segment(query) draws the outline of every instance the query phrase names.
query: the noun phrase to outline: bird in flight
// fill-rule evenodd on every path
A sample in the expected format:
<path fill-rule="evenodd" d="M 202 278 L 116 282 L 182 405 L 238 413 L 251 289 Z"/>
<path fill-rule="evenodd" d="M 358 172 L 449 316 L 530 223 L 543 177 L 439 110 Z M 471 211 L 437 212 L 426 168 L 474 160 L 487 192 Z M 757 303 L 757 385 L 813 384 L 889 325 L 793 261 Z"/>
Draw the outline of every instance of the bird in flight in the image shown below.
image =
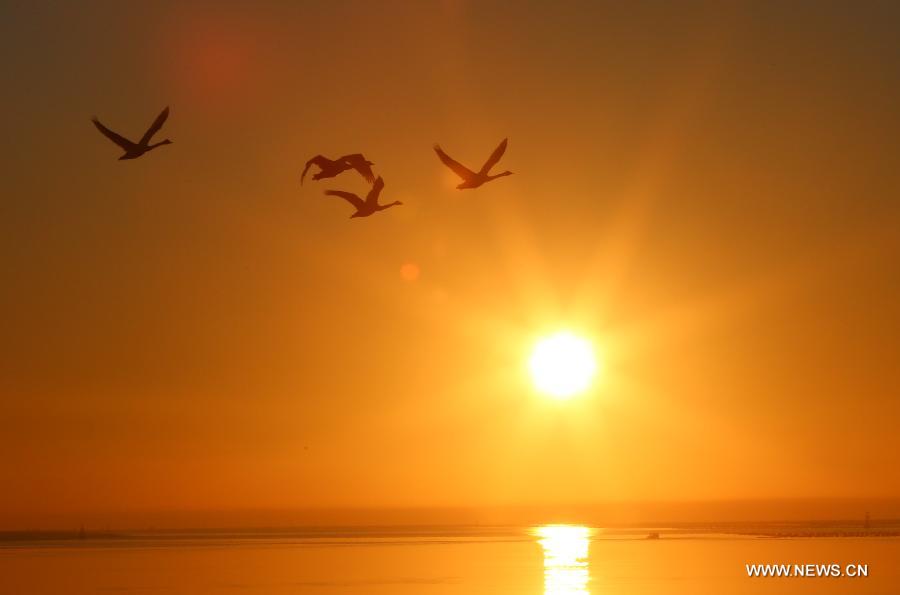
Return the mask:
<path fill-rule="evenodd" d="M 356 212 L 350 216 L 353 218 L 370 216 L 376 212 L 381 211 L 396 205 L 401 205 L 404 203 L 397 201 L 382 205 L 378 203 L 378 199 L 381 192 L 384 187 L 384 181 L 380 175 L 375 181 L 365 200 L 361 199 L 358 195 L 348 192 L 336 190 L 325 190 L 325 195 L 343 198 L 356 208 Z"/>
<path fill-rule="evenodd" d="M 149 144 L 152 137 L 158 132 L 165 122 L 169 114 L 169 107 L 167 106 L 157 117 L 138 142 L 134 143 L 109 129 L 100 122 L 97 117 L 92 118 L 95 127 L 105 136 L 126 152 L 118 159 L 123 160 L 134 159 L 153 149 L 162 145 L 171 144 L 172 140 L 166 139 L 154 144 Z"/>
<path fill-rule="evenodd" d="M 362 154 L 357 153 L 343 156 L 335 160 L 328 159 L 322 155 L 317 155 L 309 160 L 306 164 L 301 176 L 301 186 L 307 172 L 312 165 L 317 165 L 320 171 L 312 176 L 312 180 L 318 180 L 326 178 L 332 178 L 349 169 L 355 169 L 368 183 L 374 183 L 375 176 L 371 167 L 374 163 L 367 160 Z"/>
<path fill-rule="evenodd" d="M 444 164 L 461 178 L 463 182 L 457 186 L 458 190 L 476 188 L 487 182 L 500 177 L 512 175 L 512 171 L 506 171 L 493 175 L 489 174 L 490 170 L 500 160 L 506 149 L 508 139 L 504 138 L 477 173 L 472 171 L 453 159 L 443 151 L 439 145 L 435 144 L 434 149 L 440 159 Z"/>

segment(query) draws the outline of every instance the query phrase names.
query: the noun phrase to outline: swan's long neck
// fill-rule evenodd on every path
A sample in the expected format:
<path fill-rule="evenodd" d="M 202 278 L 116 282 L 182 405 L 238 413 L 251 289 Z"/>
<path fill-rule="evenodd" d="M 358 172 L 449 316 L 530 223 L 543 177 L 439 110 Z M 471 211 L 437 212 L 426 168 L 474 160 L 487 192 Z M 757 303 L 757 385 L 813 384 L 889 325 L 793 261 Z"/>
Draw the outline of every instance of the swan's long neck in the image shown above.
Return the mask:
<path fill-rule="evenodd" d="M 160 146 L 168 144 L 172 144 L 170 143 L 173 142 L 168 139 L 166 139 L 159 142 L 152 144 L 148 145 L 147 150 L 151 150 Z"/>
<path fill-rule="evenodd" d="M 487 176 L 487 179 L 490 180 L 505 176 L 512 175 L 512 171 L 505 171 L 495 175 L 491 175 Z"/>
<path fill-rule="evenodd" d="M 393 202 L 378 206 L 378 210 L 383 210 L 389 208 L 393 206 L 400 205 L 403 203 L 399 201 L 395 201 Z"/>

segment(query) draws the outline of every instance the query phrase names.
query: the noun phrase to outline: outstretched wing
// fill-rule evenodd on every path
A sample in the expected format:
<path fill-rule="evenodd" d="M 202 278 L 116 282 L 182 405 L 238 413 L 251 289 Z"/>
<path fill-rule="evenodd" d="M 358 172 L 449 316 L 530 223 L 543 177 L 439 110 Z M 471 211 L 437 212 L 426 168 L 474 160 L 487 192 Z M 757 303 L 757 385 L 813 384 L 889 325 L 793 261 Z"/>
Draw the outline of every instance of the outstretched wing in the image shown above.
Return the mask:
<path fill-rule="evenodd" d="M 132 142 L 107 128 L 95 116 L 92 121 L 97 129 L 105 136 L 124 150 L 129 151 L 135 146 Z"/>
<path fill-rule="evenodd" d="M 155 133 L 163 126 L 169 115 L 169 107 L 167 106 L 157 117 L 142 137 L 139 142 L 140 145 L 146 145 Z"/>
<path fill-rule="evenodd" d="M 366 197 L 366 202 L 373 206 L 378 204 L 378 201 L 380 194 L 384 187 L 384 183 L 383 179 L 380 175 L 374 182 L 372 187 Z"/>
<path fill-rule="evenodd" d="M 352 193 L 338 190 L 325 190 L 324 194 L 328 196 L 334 196 L 342 198 L 352 204 L 357 210 L 361 210 L 365 208 L 365 203 L 360 197 Z"/>
<path fill-rule="evenodd" d="M 486 175 L 494 165 L 498 162 L 505 152 L 506 151 L 508 138 L 504 138 L 485 163 L 480 172 L 482 175 Z"/>
<path fill-rule="evenodd" d="M 351 154 L 342 157 L 341 160 L 354 169 L 369 183 L 373 183 L 375 179 L 374 173 L 369 163 L 362 154 Z"/>
<path fill-rule="evenodd" d="M 322 155 L 316 155 L 316 156 L 308 160 L 303 171 L 301 175 L 301 185 L 302 185 L 306 174 L 312 165 L 317 165 L 321 169 L 327 165 L 331 163 L 331 161 Z"/>
<path fill-rule="evenodd" d="M 440 160 L 449 168 L 464 180 L 468 180 L 475 175 L 472 171 L 453 159 L 443 151 L 439 145 L 435 144 L 434 149 Z"/>

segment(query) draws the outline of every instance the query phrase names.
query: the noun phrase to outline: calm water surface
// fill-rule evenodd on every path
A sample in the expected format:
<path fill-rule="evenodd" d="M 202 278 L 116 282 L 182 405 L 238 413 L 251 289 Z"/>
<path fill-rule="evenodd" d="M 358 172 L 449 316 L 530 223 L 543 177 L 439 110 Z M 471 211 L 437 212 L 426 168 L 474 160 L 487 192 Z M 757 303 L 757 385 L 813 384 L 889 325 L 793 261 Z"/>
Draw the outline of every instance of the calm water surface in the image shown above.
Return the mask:
<path fill-rule="evenodd" d="M 661 539 L 646 539 L 648 531 L 609 531 L 576 526 L 548 526 L 525 529 L 446 529 L 323 531 L 304 533 L 134 535 L 112 539 L 6 542 L 0 546 L 0 593 L 69 595 L 126 593 L 130 594 L 243 595 L 321 594 L 336 595 L 378 594 L 406 595 L 481 594 L 581 595 L 811 593 L 900 594 L 900 539 L 893 537 L 768 538 L 661 531 Z M 747 578 L 746 563 L 868 564 L 868 578 Z"/>

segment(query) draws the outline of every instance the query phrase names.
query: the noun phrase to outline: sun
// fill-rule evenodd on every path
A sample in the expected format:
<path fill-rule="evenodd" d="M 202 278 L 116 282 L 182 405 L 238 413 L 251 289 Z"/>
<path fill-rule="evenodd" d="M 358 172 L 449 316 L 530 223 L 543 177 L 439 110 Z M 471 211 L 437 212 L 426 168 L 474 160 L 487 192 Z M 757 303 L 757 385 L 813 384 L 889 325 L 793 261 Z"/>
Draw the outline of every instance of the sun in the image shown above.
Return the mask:
<path fill-rule="evenodd" d="M 528 364 L 534 385 L 541 392 L 558 399 L 566 399 L 584 391 L 589 387 L 597 371 L 597 361 L 590 341 L 565 330 L 539 340 L 532 351 Z"/>

